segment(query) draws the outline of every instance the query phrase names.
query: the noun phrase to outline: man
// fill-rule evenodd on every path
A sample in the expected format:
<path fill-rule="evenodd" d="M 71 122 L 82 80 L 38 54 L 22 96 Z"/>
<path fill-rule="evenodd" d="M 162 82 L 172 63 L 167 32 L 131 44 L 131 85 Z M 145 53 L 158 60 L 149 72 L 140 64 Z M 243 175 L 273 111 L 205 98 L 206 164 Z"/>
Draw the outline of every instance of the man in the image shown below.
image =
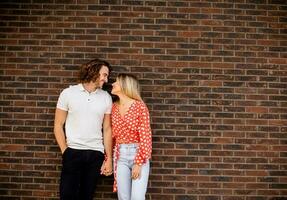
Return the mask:
<path fill-rule="evenodd" d="M 79 75 L 80 83 L 63 90 L 59 97 L 55 114 L 54 131 L 55 137 L 62 153 L 62 168 L 60 186 L 60 200 L 92 200 L 95 190 L 97 181 L 102 173 L 107 176 L 112 174 L 112 144 L 111 123 L 110 116 L 112 104 L 112 100 L 109 94 L 105 91 L 101 89 L 103 84 L 107 82 L 110 70 L 110 66 L 108 62 L 99 59 L 95 59 L 81 66 Z M 64 130 L 65 123 L 65 132 Z"/>

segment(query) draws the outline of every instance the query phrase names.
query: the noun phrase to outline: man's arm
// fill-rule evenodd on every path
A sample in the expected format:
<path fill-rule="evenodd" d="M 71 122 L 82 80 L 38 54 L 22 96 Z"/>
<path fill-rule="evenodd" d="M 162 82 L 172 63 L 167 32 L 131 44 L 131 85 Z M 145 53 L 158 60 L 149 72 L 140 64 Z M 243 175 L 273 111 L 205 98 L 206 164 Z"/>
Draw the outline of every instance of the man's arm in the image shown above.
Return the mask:
<path fill-rule="evenodd" d="M 111 116 L 110 114 L 106 114 L 104 115 L 103 126 L 104 144 L 105 151 L 106 157 L 106 161 L 105 159 L 104 165 L 102 169 L 102 173 L 109 175 L 112 171 L 112 138 L 111 121 Z"/>
<path fill-rule="evenodd" d="M 64 124 L 66 120 L 67 115 L 67 111 L 62 110 L 57 108 L 55 113 L 54 128 L 54 132 L 56 140 L 63 154 L 67 147 L 66 140 L 63 128 Z"/>

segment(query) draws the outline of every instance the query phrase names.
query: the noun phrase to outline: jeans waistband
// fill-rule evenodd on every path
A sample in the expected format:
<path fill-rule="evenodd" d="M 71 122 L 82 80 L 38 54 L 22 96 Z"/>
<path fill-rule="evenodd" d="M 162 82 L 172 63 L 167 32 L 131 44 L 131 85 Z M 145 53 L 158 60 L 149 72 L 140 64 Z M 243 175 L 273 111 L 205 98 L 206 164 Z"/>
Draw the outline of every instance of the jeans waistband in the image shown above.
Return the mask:
<path fill-rule="evenodd" d="M 138 144 L 136 143 L 131 143 L 129 144 L 119 144 L 119 148 L 133 148 L 138 147 Z"/>

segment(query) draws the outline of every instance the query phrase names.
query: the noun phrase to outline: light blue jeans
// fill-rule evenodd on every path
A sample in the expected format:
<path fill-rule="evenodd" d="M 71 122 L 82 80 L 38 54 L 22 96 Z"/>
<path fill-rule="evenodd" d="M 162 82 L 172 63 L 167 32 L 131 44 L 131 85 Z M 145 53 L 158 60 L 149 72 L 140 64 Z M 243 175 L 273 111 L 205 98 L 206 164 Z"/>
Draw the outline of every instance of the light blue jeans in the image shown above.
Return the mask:
<path fill-rule="evenodd" d="M 150 166 L 149 161 L 142 165 L 140 176 L 139 178 L 135 179 L 135 180 L 131 178 L 132 172 L 132 168 L 134 164 L 134 159 L 136 155 L 137 151 L 138 144 L 120 144 L 119 151 L 119 158 L 116 165 L 117 169 L 116 177 L 117 177 L 118 200 L 145 200 L 145 196 L 147 188 L 149 174 Z"/>

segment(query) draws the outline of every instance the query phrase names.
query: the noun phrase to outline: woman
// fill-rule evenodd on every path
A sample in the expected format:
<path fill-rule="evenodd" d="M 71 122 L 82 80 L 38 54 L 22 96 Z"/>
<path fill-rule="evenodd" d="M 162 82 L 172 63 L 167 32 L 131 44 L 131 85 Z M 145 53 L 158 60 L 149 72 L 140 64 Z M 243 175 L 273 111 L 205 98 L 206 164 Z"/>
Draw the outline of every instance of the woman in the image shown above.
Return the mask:
<path fill-rule="evenodd" d="M 152 145 L 151 138 L 151 130 L 150 126 L 149 113 L 148 109 L 140 97 L 139 86 L 138 80 L 134 76 L 126 74 L 119 74 L 112 86 L 112 94 L 118 96 L 119 100 L 114 103 L 112 107 L 112 131 L 114 142 L 114 176 L 115 180 L 113 189 L 117 192 L 119 200 L 144 200 L 148 182 L 149 170 L 150 166 L 149 161 L 151 154 Z"/>

